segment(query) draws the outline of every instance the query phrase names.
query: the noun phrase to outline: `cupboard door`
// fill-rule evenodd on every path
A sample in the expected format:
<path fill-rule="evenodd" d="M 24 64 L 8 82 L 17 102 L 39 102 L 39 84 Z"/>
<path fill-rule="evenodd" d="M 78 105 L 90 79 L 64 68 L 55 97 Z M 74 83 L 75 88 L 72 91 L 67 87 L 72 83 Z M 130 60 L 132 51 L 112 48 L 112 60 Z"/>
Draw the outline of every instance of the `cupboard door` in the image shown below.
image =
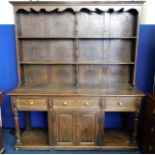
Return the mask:
<path fill-rule="evenodd" d="M 57 145 L 71 145 L 75 144 L 75 119 L 73 114 L 68 112 L 68 113 L 63 112 L 61 113 L 57 113 L 56 115 L 55 130 Z"/>
<path fill-rule="evenodd" d="M 98 119 L 98 113 L 94 112 L 82 112 L 84 113 L 80 113 L 77 119 L 77 145 L 97 145 L 98 137 L 99 131 L 98 133 L 99 128 Z"/>

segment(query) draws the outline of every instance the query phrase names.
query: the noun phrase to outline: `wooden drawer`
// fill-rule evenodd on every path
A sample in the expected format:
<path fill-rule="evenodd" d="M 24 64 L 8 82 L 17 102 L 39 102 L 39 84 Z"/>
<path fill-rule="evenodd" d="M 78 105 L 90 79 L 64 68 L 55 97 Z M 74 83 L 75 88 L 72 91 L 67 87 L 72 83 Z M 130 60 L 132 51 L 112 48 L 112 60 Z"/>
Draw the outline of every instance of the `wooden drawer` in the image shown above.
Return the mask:
<path fill-rule="evenodd" d="M 54 98 L 53 101 L 53 107 L 54 109 L 63 110 L 68 110 L 70 109 L 79 110 L 83 111 L 81 110 L 88 110 L 86 109 L 93 110 L 99 110 L 100 108 L 100 106 L 101 102 L 99 98 L 95 98 L 89 99 L 91 98 L 87 99 L 89 98 Z"/>
<path fill-rule="evenodd" d="M 24 111 L 27 110 L 42 111 L 49 109 L 47 107 L 47 99 L 45 98 L 17 98 L 16 101 L 17 109 L 20 110 Z"/>
<path fill-rule="evenodd" d="M 124 111 L 128 112 L 126 111 L 132 112 L 133 110 L 133 113 L 136 109 L 136 105 L 138 98 L 136 97 L 106 97 L 106 107 L 105 111 Z"/>

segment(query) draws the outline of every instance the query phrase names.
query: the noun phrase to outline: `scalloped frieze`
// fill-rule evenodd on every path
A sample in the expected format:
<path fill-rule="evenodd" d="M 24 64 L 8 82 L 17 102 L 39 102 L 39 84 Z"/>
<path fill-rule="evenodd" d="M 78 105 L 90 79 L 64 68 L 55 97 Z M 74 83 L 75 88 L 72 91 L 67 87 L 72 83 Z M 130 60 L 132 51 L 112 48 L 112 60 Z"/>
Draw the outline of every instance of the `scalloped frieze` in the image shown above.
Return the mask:
<path fill-rule="evenodd" d="M 141 7 L 135 6 L 124 6 L 126 7 L 122 6 L 113 6 L 115 7 L 111 6 L 26 6 L 22 7 L 20 6 L 16 6 L 15 8 L 15 12 L 18 12 L 19 10 L 23 10 L 27 12 L 35 11 L 36 12 L 40 12 L 41 10 L 45 10 L 47 12 L 51 12 L 56 10 L 58 12 L 62 12 L 68 9 L 72 10 L 74 12 L 79 12 L 84 9 L 88 9 L 86 10 L 93 12 L 97 11 L 106 12 L 110 10 L 112 10 L 116 12 L 120 11 L 124 11 L 124 12 L 132 10 L 134 10 L 138 12 L 139 12 L 140 8 Z"/>

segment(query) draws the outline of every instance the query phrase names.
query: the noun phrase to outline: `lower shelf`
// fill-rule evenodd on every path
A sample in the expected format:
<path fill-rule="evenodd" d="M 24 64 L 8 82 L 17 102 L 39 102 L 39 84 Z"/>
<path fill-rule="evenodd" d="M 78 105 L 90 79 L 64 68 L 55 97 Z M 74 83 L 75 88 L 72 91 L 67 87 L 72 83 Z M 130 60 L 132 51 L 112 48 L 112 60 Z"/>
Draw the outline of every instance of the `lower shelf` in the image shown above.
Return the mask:
<path fill-rule="evenodd" d="M 112 129 L 105 130 L 104 141 L 104 146 L 65 146 L 49 146 L 48 143 L 47 130 L 34 129 L 32 130 L 28 130 L 24 131 L 21 137 L 21 141 L 22 141 L 21 145 L 17 145 L 15 146 L 18 151 L 18 149 L 29 150 L 68 150 L 109 150 L 107 149 L 114 150 L 118 150 L 116 149 L 122 150 L 133 149 L 137 149 L 139 148 L 135 145 L 132 145 L 130 139 L 130 135 L 122 130 Z"/>
<path fill-rule="evenodd" d="M 46 129 L 32 129 L 30 130 L 26 130 L 22 133 L 21 140 L 21 146 L 44 146 L 48 145 L 48 139 L 47 134 L 48 136 L 47 131 Z"/>
<path fill-rule="evenodd" d="M 130 146 L 131 144 L 131 134 L 128 132 L 121 129 L 105 129 L 104 134 L 104 145 L 107 146 L 123 146 L 121 147 L 126 146 Z"/>

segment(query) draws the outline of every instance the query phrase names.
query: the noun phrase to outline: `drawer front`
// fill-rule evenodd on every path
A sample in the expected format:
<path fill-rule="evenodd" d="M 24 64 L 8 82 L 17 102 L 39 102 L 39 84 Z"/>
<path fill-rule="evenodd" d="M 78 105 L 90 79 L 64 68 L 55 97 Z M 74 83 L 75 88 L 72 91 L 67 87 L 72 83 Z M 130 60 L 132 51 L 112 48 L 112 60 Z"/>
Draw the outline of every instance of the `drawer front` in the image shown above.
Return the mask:
<path fill-rule="evenodd" d="M 106 97 L 106 109 L 104 110 L 109 111 L 127 111 L 131 112 L 134 111 L 132 112 L 136 111 L 136 109 L 139 98 L 135 97 Z"/>
<path fill-rule="evenodd" d="M 70 109 L 79 110 L 83 111 L 81 110 L 88 110 L 86 109 L 93 110 L 99 110 L 100 108 L 101 100 L 98 98 L 91 98 L 93 99 L 87 98 L 54 98 L 53 101 L 53 107 L 54 109 L 63 110 L 68 110 Z"/>
<path fill-rule="evenodd" d="M 33 110 L 37 111 L 35 110 L 41 111 L 49 109 L 47 107 L 47 99 L 45 98 L 17 98 L 16 101 L 17 109 L 20 110 L 24 110 L 22 111 L 27 110 Z"/>

